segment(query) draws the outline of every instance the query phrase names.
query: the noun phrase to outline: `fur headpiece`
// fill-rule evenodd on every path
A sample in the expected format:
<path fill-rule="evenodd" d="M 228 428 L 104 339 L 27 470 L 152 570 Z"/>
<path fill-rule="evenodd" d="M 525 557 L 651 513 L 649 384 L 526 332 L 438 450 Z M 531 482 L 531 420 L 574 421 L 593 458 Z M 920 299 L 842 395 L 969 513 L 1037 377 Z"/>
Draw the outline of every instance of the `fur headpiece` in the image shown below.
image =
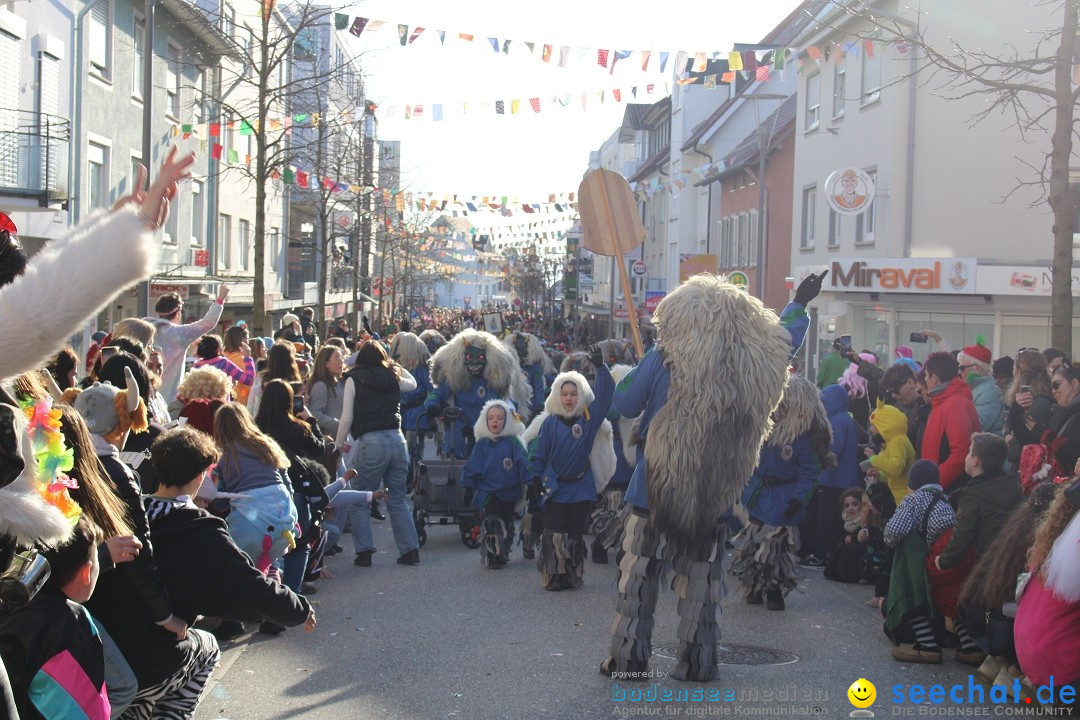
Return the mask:
<path fill-rule="evenodd" d="M 465 329 L 437 351 L 431 360 L 431 378 L 434 385 L 450 387 L 453 392 L 467 391 L 472 385 L 473 380 L 465 367 L 465 352 L 468 347 L 478 347 L 486 350 L 486 363 L 483 376 L 489 390 L 497 397 L 508 398 L 519 408 L 519 412 L 527 419 L 532 391 L 520 367 L 516 353 L 505 346 L 493 334 L 472 329 Z"/>
<path fill-rule="evenodd" d="M 515 343 L 519 336 L 524 337 L 527 344 L 527 350 L 524 364 L 529 365 L 540 363 L 543 369 L 544 374 L 549 374 L 554 371 L 554 367 L 551 362 L 538 338 L 534 335 L 521 331 L 514 331 L 506 336 L 502 342 L 513 352 L 517 354 Z"/>
<path fill-rule="evenodd" d="M 832 438 L 831 427 L 818 389 L 815 384 L 802 376 L 796 375 L 791 377 L 775 414 L 775 424 L 767 442 L 772 446 L 788 445 L 801 435 L 808 433 L 813 448 L 824 469 L 835 465 L 835 457 L 830 451 Z"/>
<path fill-rule="evenodd" d="M 96 383 L 86 390 L 70 389 L 65 392 L 65 399 L 83 416 L 91 433 L 100 435 L 108 442 L 120 448 L 120 441 L 129 430 L 140 434 L 148 429 L 147 409 L 138 392 L 138 387 L 130 368 L 125 367 L 126 390 L 119 390 L 107 383 Z"/>
<path fill-rule="evenodd" d="M 588 407 L 596 397 L 586 378 L 581 373 L 574 371 L 566 371 L 557 375 L 553 382 L 544 406 L 545 412 L 568 419 L 580 416 L 584 416 L 587 421 L 589 416 Z M 561 400 L 561 388 L 566 381 L 574 383 L 578 391 L 578 404 L 572 412 L 568 413 L 564 410 Z"/>
<path fill-rule="evenodd" d="M 589 353 L 579 351 L 570 353 L 564 356 L 559 369 L 560 372 L 564 373 L 573 371 L 579 373 L 591 381 L 595 376 L 596 369 L 591 361 Z"/>
<path fill-rule="evenodd" d="M 477 440 L 494 438 L 487 426 L 487 413 L 493 407 L 502 407 L 506 415 L 504 426 L 498 437 L 513 436 L 521 436 L 525 428 L 516 410 L 509 402 L 499 399 L 486 401 L 474 426 L 474 436 Z"/>
<path fill-rule="evenodd" d="M 651 423 L 645 446 L 650 509 L 656 528 L 678 543 L 702 543 L 713 537 L 717 517 L 738 499 L 757 462 L 761 445 L 771 428 L 769 417 L 780 401 L 788 375 L 791 336 L 779 323 L 778 317 L 757 299 L 712 275 L 698 275 L 689 279 L 664 298 L 655 311 L 653 321 L 659 331 L 657 347 L 670 374 L 668 398 Z"/>
<path fill-rule="evenodd" d="M 433 355 L 437 350 L 447 344 L 446 338 L 438 330 L 432 329 L 425 329 L 418 336 L 425 344 L 429 348 L 429 352 Z"/>
<path fill-rule="evenodd" d="M 422 365 L 426 366 L 431 356 L 429 349 L 421 338 L 410 332 L 400 332 L 394 335 L 390 345 L 390 354 L 393 360 L 410 372 Z"/>

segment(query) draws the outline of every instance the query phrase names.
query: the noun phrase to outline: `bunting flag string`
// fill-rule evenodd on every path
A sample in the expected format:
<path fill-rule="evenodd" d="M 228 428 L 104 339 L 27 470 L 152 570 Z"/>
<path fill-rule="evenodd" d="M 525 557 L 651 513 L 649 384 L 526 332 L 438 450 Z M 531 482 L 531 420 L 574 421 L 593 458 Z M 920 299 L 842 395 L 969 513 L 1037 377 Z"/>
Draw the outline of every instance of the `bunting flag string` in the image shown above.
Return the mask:
<path fill-rule="evenodd" d="M 839 63 L 847 56 L 865 55 L 872 59 L 884 46 L 895 45 L 902 54 L 902 42 L 855 38 L 802 48 L 783 48 L 773 45 L 739 45 L 745 49 L 724 51 L 680 50 L 659 51 L 659 73 L 664 75 L 671 55 L 675 55 L 673 80 L 685 80 L 688 72 L 704 73 L 710 60 L 726 64 L 726 72 L 746 72 L 748 77 L 756 79 L 764 74 L 759 72 L 762 62 L 771 61 L 771 73 L 784 70 L 786 62 L 792 62 L 800 72 L 808 60 L 819 64 L 831 60 Z M 568 68 L 573 50 L 579 59 L 595 56 L 597 64 L 613 73 L 618 61 L 627 59 L 636 53 L 640 58 L 640 71 L 648 73 L 651 57 L 657 52 L 651 49 L 631 50 L 562 45 L 493 37 L 461 32 L 455 35 L 461 43 L 471 43 L 485 36 L 494 54 L 507 55 L 512 44 L 524 46 L 530 55 L 539 55 L 540 61 L 550 65 L 555 58 L 558 68 Z M 416 47 L 418 39 L 428 26 L 417 26 L 409 33 L 409 25 L 339 13 L 335 13 L 335 28 L 358 37 L 365 32 L 371 33 L 396 26 L 400 47 Z M 447 30 L 435 30 L 439 46 L 446 47 Z"/>

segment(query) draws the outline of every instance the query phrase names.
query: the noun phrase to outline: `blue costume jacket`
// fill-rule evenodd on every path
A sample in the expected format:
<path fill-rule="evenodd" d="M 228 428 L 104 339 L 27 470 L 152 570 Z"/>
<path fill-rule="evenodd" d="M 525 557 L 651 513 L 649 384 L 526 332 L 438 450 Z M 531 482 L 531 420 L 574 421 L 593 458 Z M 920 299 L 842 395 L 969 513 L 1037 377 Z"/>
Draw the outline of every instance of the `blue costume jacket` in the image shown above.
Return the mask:
<path fill-rule="evenodd" d="M 413 368 L 408 369 L 416 381 L 417 386 L 415 390 L 401 393 L 400 402 L 402 421 L 402 427 L 404 431 L 428 430 L 427 416 L 425 412 L 426 400 L 433 388 L 430 378 L 430 372 L 426 363 Z"/>
<path fill-rule="evenodd" d="M 790 445 L 780 446 L 766 445 L 762 447 L 758 464 L 742 497 L 742 502 L 752 518 L 774 526 L 797 525 L 805 518 L 805 508 L 815 492 L 820 472 L 820 462 L 806 433 L 796 438 Z M 783 516 L 790 498 L 798 499 L 801 505 L 797 513 L 789 518 Z M 766 477 L 788 483 L 765 487 L 762 480 Z"/>
<path fill-rule="evenodd" d="M 531 411 L 533 415 L 542 411 L 547 394 L 546 389 L 547 385 L 545 379 L 541 363 L 533 363 L 533 364 L 522 366 L 522 369 L 532 390 Z"/>
<path fill-rule="evenodd" d="M 477 509 L 481 509 L 486 505 L 489 495 L 493 494 L 505 502 L 515 502 L 521 499 L 523 495 L 522 485 L 528 481 L 528 458 L 524 448 L 518 438 L 510 436 L 502 436 L 492 439 L 479 439 L 462 471 L 462 486 L 475 489 L 473 504 Z"/>
<path fill-rule="evenodd" d="M 530 477 L 542 477 L 546 492 L 544 502 L 570 503 L 597 500 L 597 491 L 589 461 L 595 437 L 610 409 L 615 386 L 607 367 L 603 366 L 597 370 L 593 391 L 595 396 L 588 409 L 588 420 L 582 415 L 569 420 L 554 414 L 549 415 L 542 424 L 529 461 Z M 561 483 L 558 478 L 574 478 L 584 471 L 582 479 Z"/>
<path fill-rule="evenodd" d="M 854 421 L 848 412 L 850 401 L 847 391 L 841 386 L 834 384 L 822 389 L 822 401 L 830 422 L 832 433 L 832 442 L 831 449 L 837 460 L 837 467 L 823 470 L 820 475 L 819 484 L 824 487 L 847 489 L 861 484 L 858 466 L 857 429 Z"/>
<path fill-rule="evenodd" d="M 644 451 L 645 440 L 652 419 L 666 402 L 670 380 L 670 370 L 664 365 L 662 354 L 655 350 L 650 350 L 638 365 L 620 382 L 613 399 L 614 408 L 625 417 L 636 417 L 641 414 L 639 429 L 641 441 L 638 446 L 636 466 L 626 494 L 626 500 L 644 511 L 648 509 L 648 495 Z M 801 345 L 809 324 L 809 319 L 802 305 L 791 302 L 784 309 L 780 316 L 780 323 L 790 333 L 793 355 Z"/>
<path fill-rule="evenodd" d="M 472 428 L 479 417 L 483 406 L 487 401 L 498 398 L 510 401 L 507 396 L 499 396 L 489 390 L 483 377 L 473 379 L 471 386 L 466 392 L 454 393 L 449 386 L 434 387 L 423 406 L 426 412 L 427 408 L 452 404 L 462 409 L 462 418 L 449 424 L 444 435 L 444 453 L 449 455 L 453 447 L 453 456 L 459 459 L 466 459 L 466 440 L 463 431 L 464 427 Z"/>

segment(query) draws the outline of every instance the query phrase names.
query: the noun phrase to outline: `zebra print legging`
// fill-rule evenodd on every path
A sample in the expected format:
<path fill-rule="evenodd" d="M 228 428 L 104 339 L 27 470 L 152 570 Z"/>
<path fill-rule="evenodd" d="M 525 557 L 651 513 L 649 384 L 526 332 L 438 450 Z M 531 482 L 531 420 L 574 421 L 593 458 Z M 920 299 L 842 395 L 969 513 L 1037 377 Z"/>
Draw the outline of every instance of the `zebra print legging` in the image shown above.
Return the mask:
<path fill-rule="evenodd" d="M 193 716 L 209 678 L 220 657 L 220 651 L 215 637 L 204 631 L 189 629 L 187 639 L 191 650 L 187 657 L 185 665 L 175 674 L 160 684 L 140 690 L 120 720 L 188 720 Z"/>

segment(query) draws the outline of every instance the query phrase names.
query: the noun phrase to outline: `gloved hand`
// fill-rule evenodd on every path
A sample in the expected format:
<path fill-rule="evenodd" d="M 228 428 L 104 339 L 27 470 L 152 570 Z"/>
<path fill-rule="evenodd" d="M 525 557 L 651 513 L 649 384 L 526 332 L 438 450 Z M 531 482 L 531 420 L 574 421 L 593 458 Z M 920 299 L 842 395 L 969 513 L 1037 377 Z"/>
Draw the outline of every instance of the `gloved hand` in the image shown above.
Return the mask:
<path fill-rule="evenodd" d="M 368 334 L 372 334 L 372 330 L 368 320 L 367 316 L 362 316 L 362 325 L 364 329 Z"/>
<path fill-rule="evenodd" d="M 410 321 L 406 318 L 401 320 L 400 324 L 400 328 L 401 332 L 409 332 L 411 325 Z"/>
<path fill-rule="evenodd" d="M 599 345 L 595 345 L 590 348 L 590 362 L 597 368 L 606 364 L 606 358 L 603 350 Z"/>
<path fill-rule="evenodd" d="M 474 439 L 474 429 L 470 426 L 465 425 L 462 429 L 463 436 L 467 439 Z"/>
<path fill-rule="evenodd" d="M 540 500 L 544 493 L 544 489 L 541 477 L 534 477 L 527 489 L 527 500 L 530 502 L 535 502 Z"/>
<path fill-rule="evenodd" d="M 475 494 L 475 490 L 471 487 L 464 488 L 463 499 L 463 503 L 466 505 L 472 505 L 474 498 Z"/>
<path fill-rule="evenodd" d="M 810 302 L 818 296 L 821 290 L 823 280 L 829 271 L 825 270 L 819 275 L 812 273 L 807 276 L 799 285 L 794 296 L 794 302 L 806 307 Z"/>
<path fill-rule="evenodd" d="M 788 500 L 784 513 L 785 520 L 792 518 L 802 509 L 802 504 L 798 499 L 792 498 Z"/>

